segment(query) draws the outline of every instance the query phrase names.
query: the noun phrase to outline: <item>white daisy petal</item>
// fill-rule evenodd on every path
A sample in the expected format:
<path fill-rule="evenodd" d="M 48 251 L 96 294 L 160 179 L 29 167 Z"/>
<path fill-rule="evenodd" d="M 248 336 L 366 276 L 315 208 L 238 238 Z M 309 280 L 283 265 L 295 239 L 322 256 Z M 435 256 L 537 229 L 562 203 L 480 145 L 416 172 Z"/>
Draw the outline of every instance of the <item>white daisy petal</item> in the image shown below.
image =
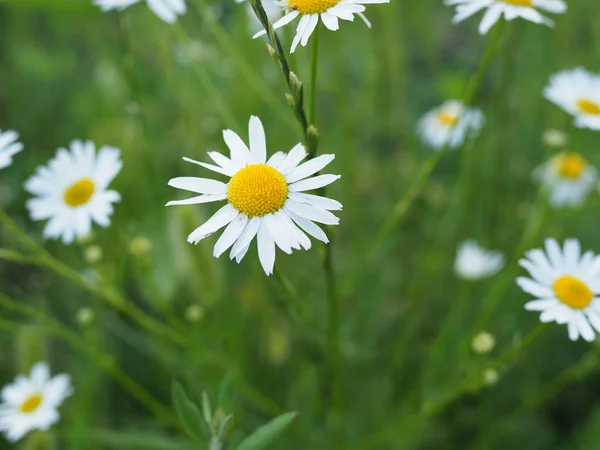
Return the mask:
<path fill-rule="evenodd" d="M 222 194 L 226 193 L 227 185 L 219 181 L 208 179 L 193 177 L 180 177 L 171 179 L 168 183 L 169 186 L 201 194 Z"/>
<path fill-rule="evenodd" d="M 230 222 L 223 233 L 217 241 L 213 251 L 213 256 L 218 259 L 224 252 L 232 246 L 239 237 L 248 222 L 247 216 L 243 214 L 239 214 L 236 218 Z"/>
<path fill-rule="evenodd" d="M 260 225 L 257 235 L 257 242 L 259 258 L 261 264 L 266 274 L 269 275 L 273 273 L 275 258 L 275 242 L 265 223 L 264 219 Z"/>
<path fill-rule="evenodd" d="M 251 116 L 249 123 L 249 142 L 252 162 L 256 164 L 262 164 L 266 162 L 266 156 L 267 152 L 266 143 L 266 138 L 263 126 L 259 118 L 255 116 Z"/>
<path fill-rule="evenodd" d="M 235 164 L 240 164 L 242 165 L 248 163 L 250 160 L 250 151 L 239 135 L 231 130 L 223 130 L 223 138 L 228 148 L 230 149 L 231 159 Z"/>
<path fill-rule="evenodd" d="M 340 202 L 329 198 L 316 195 L 302 193 L 296 192 L 289 192 L 288 196 L 289 198 L 298 202 L 305 203 L 309 204 L 322 209 L 334 211 L 337 210 L 341 210 L 343 206 Z"/>
<path fill-rule="evenodd" d="M 284 175 L 286 175 L 290 172 L 297 168 L 299 163 L 308 155 L 303 144 L 300 143 L 295 146 L 292 149 L 287 155 L 281 164 L 279 165 L 278 170 Z"/>
<path fill-rule="evenodd" d="M 214 165 L 205 163 L 191 159 L 192 158 L 183 157 L 183 160 L 201 166 L 217 173 L 223 174 L 224 175 L 231 176 L 235 173 L 231 173 L 219 166 Z"/>
<path fill-rule="evenodd" d="M 188 237 L 188 242 L 191 243 L 196 244 L 203 239 L 227 225 L 236 218 L 239 212 L 229 204 L 227 204 L 220 209 L 206 222 L 191 233 Z"/>
<path fill-rule="evenodd" d="M 289 185 L 289 190 L 293 192 L 300 192 L 317 189 L 328 185 L 342 177 L 339 175 L 326 174 L 311 178 L 302 180 Z"/>
<path fill-rule="evenodd" d="M 0 169 L 10 166 L 12 163 L 12 157 L 16 154 L 23 150 L 23 144 L 16 142 L 19 136 L 15 131 L 11 130 L 4 131 L 0 130 Z"/>
<path fill-rule="evenodd" d="M 275 243 L 281 250 L 288 254 L 292 254 L 292 248 L 289 236 L 283 224 L 279 222 L 273 214 L 268 214 L 263 217 L 263 222 L 269 232 Z"/>
<path fill-rule="evenodd" d="M 339 219 L 335 215 L 328 211 L 320 209 L 305 203 L 300 203 L 290 199 L 285 202 L 284 210 L 285 209 L 300 217 L 316 222 L 328 225 L 336 225 L 339 223 Z"/>
<path fill-rule="evenodd" d="M 322 155 L 298 166 L 285 176 L 287 182 L 290 183 L 304 179 L 320 171 L 331 162 L 332 162 L 336 155 Z"/>
<path fill-rule="evenodd" d="M 244 248 L 249 247 L 250 243 L 257 233 L 261 223 L 261 219 L 258 217 L 254 217 L 250 219 L 233 246 L 230 255 L 230 259 L 232 259 L 238 255 Z"/>

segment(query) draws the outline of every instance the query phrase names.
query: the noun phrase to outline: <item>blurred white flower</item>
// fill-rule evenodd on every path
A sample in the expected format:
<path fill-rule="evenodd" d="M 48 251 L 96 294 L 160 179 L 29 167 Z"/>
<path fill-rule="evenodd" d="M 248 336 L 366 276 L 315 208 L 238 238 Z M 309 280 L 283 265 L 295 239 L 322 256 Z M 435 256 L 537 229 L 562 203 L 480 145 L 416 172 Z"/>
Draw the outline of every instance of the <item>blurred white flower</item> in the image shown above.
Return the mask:
<path fill-rule="evenodd" d="M 60 148 L 55 156 L 46 166 L 38 167 L 36 174 L 26 182 L 25 189 L 38 197 L 29 200 L 27 204 L 32 220 L 49 220 L 43 232 L 45 238 L 62 238 L 64 243 L 69 244 L 77 237 L 84 237 L 91 231 L 92 221 L 104 227 L 108 226 L 113 209 L 112 203 L 120 200 L 120 194 L 113 190 L 106 190 L 109 184 L 121 169 L 120 151 L 116 148 L 103 146 L 96 155 L 94 143 L 90 141 L 83 142 L 75 140 L 70 145 L 70 150 Z"/>
<path fill-rule="evenodd" d="M 487 332 L 481 332 L 474 337 L 471 344 L 473 351 L 477 354 L 483 355 L 489 353 L 494 349 L 495 345 L 495 339 L 493 335 Z"/>
<path fill-rule="evenodd" d="M 363 13 L 366 9 L 365 4 L 370 4 L 389 3 L 390 0 L 282 0 L 279 5 L 287 14 L 272 25 L 277 29 L 290 23 L 299 16 L 301 16 L 291 48 L 291 53 L 293 53 L 299 43 L 303 46 L 306 46 L 311 35 L 318 25 L 320 20 L 327 29 L 334 31 L 339 30 L 339 20 L 353 21 L 356 13 L 370 29 L 371 25 Z M 252 36 L 255 38 L 266 34 L 265 29 Z"/>
<path fill-rule="evenodd" d="M 148 6 L 159 18 L 168 23 L 174 23 L 179 15 L 185 14 L 186 10 L 186 5 L 184 0 L 145 0 Z M 116 10 L 120 11 L 134 4 L 138 3 L 143 0 L 94 0 L 94 4 L 100 7 L 103 11 Z"/>
<path fill-rule="evenodd" d="M 457 148 L 463 145 L 467 137 L 476 135 L 483 126 L 485 119 L 484 115 L 479 109 L 469 108 L 465 109 L 461 101 L 451 100 L 425 114 L 420 120 L 417 125 L 417 129 L 424 143 L 436 150 L 440 149 L 447 145 L 451 148 Z"/>
<path fill-rule="evenodd" d="M 456 13 L 453 19 L 453 23 L 458 23 L 470 17 L 483 9 L 487 9 L 479 26 L 479 33 L 486 34 L 493 25 L 503 16 L 508 21 L 521 17 L 522 18 L 535 23 L 553 26 L 553 21 L 540 14 L 537 8 L 553 13 L 557 14 L 566 12 L 567 6 L 563 0 L 445 0 L 445 5 L 456 5 Z"/>
<path fill-rule="evenodd" d="M 591 73 L 580 67 L 575 69 L 563 71 L 551 76 L 550 81 L 544 90 L 544 96 L 549 100 L 562 108 L 567 112 L 575 117 L 574 122 L 575 126 L 582 128 L 588 128 L 596 130 L 600 130 L 600 75 Z"/>
<path fill-rule="evenodd" d="M 473 240 L 469 240 L 462 243 L 459 247 L 455 261 L 454 269 L 456 274 L 460 277 L 469 280 L 477 280 L 487 278 L 494 275 L 504 267 L 504 257 L 500 251 L 488 251 L 480 247 Z"/>
<path fill-rule="evenodd" d="M 542 134 L 542 141 L 547 147 L 554 148 L 562 148 L 567 144 L 568 140 L 568 136 L 563 132 L 559 130 L 555 129 L 546 129 Z"/>
<path fill-rule="evenodd" d="M 170 179 L 169 186 L 201 194 L 186 200 L 170 201 L 167 205 L 189 205 L 226 200 L 227 204 L 220 209 L 205 223 L 189 235 L 188 242 L 195 244 L 222 228 L 227 227 L 215 245 L 213 254 L 217 258 L 233 245 L 229 256 L 239 263 L 246 254 L 253 239 L 257 236 L 258 256 L 266 275 L 273 273 L 275 258 L 275 245 L 288 254 L 301 248 L 308 250 L 311 246 L 311 241 L 304 232 L 326 243 L 328 239 L 325 233 L 314 222 L 337 226 L 339 219 L 329 211 L 341 210 L 342 206 L 339 202 L 325 197 L 303 193 L 309 190 L 318 189 L 336 181 L 341 176 L 328 174 L 310 177 L 320 171 L 334 159 L 334 155 L 322 155 L 302 164 L 307 154 L 302 144 L 298 144 L 287 154 L 278 151 L 267 160 L 266 136 L 261 121 L 253 115 L 249 122 L 249 148 L 233 130 L 223 130 L 223 138 L 230 151 L 231 159 L 217 152 L 208 152 L 209 157 L 218 165 L 207 164 L 186 158 L 183 159 L 231 178 L 227 184 L 216 180 L 192 177 L 182 177 Z"/>
<path fill-rule="evenodd" d="M 535 169 L 534 175 L 542 184 L 544 188 L 549 194 L 549 201 L 553 207 L 558 208 L 577 206 L 583 204 L 589 193 L 593 190 L 598 178 L 597 170 L 592 166 L 578 153 L 559 153 L 552 158 L 547 162 Z"/>
<path fill-rule="evenodd" d="M 19 135 L 16 131 L 10 130 L 4 131 L 0 130 L 0 169 L 10 166 L 12 163 L 12 156 L 18 153 L 23 150 L 23 144 L 17 141 Z"/>
<path fill-rule="evenodd" d="M 525 291 L 537 298 L 525 304 L 525 309 L 531 311 L 541 311 L 540 322 L 554 321 L 560 324 L 567 324 L 570 340 L 576 340 L 580 336 L 589 341 L 595 340 L 595 332 L 600 331 L 600 274 L 600 257 L 589 250 L 582 255 L 578 239 L 567 239 L 562 250 L 555 239 L 547 239 L 545 243 L 545 252 L 540 249 L 531 250 L 518 263 L 527 270 L 532 278 L 518 277 L 515 282 Z"/>
<path fill-rule="evenodd" d="M 48 366 L 44 361 L 34 365 L 29 378 L 22 376 L 18 376 L 13 383 L 3 388 L 1 393 L 2 401 L 0 405 L 0 429 L 9 441 L 16 442 L 32 430 L 47 430 L 60 419 L 58 409 L 64 400 L 72 394 L 70 377 L 64 373 L 51 378 Z"/>

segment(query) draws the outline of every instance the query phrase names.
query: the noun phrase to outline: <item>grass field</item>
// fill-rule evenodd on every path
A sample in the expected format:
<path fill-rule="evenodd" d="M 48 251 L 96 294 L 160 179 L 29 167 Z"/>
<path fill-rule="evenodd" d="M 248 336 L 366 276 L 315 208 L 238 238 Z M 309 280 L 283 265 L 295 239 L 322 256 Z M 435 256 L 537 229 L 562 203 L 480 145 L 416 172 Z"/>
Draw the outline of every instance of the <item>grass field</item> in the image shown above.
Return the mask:
<path fill-rule="evenodd" d="M 174 379 L 198 407 L 205 391 L 217 416 L 233 415 L 221 448 L 247 450 L 236 445 L 260 426 L 289 411 L 299 414 L 267 448 L 281 450 L 525 449 L 600 449 L 600 350 L 596 343 L 569 340 L 565 325 L 540 326 L 537 314 L 523 309 L 531 297 L 516 286 L 515 278 L 526 273 L 517 263 L 527 250 L 542 247 L 546 238 L 578 238 L 584 250 L 600 251 L 598 188 L 594 188 L 582 207 L 554 210 L 532 176 L 534 169 L 560 150 L 544 144 L 544 130 L 557 128 L 568 136 L 567 150 L 581 153 L 593 165 L 600 168 L 599 131 L 573 127 L 573 118 L 542 95 L 551 74 L 580 66 L 600 72 L 600 3 L 570 0 L 566 14 L 554 15 L 555 28 L 518 20 L 496 25 L 485 37 L 477 32 L 481 14 L 453 26 L 453 9 L 439 0 L 394 0 L 389 4 L 367 6 L 371 30 L 359 19 L 341 24 L 339 31 L 320 30 L 314 120 L 320 138 L 319 153 L 337 155 L 326 171 L 343 177 L 327 188 L 327 196 L 343 203 L 339 226 L 328 227 L 332 242 L 328 246 L 313 239 L 312 249 L 287 255 L 277 250 L 275 277 L 264 275 L 253 244 L 241 264 L 212 256 L 216 235 L 190 246 L 185 238 L 218 209 L 213 203 L 165 208 L 167 201 L 186 197 L 166 183 L 178 176 L 213 177 L 213 173 L 181 160 L 184 156 L 208 163 L 207 150 L 228 153 L 220 133 L 229 127 L 246 140 L 248 117 L 256 114 L 265 126 L 269 155 L 304 141 L 304 134 L 284 95 L 290 90 L 262 40 L 250 38 L 260 28 L 248 5 L 226 0 L 186 0 L 189 10 L 172 25 L 159 20 L 143 3 L 105 14 L 87 0 L 0 0 L 0 130 L 16 129 L 25 148 L 1 174 L 0 385 L 6 385 L 38 361 L 48 361 L 53 373 L 69 373 L 75 391 L 60 408 L 61 420 L 46 433 L 36 432 L 15 444 L 0 440 L 0 449 L 112 450 L 220 449 L 187 434 L 171 398 Z M 124 167 L 110 186 L 121 194 L 108 228 L 95 226 L 93 234 L 70 245 L 42 238 L 43 222 L 32 222 L 25 205 L 31 195 L 22 188 L 27 178 L 75 138 L 120 148 Z M 460 148 L 437 154 L 423 144 L 416 130 L 420 116 L 447 100 L 464 98 L 476 73 L 483 75 L 471 101 L 487 116 L 480 134 Z M 468 238 L 505 254 L 506 266 L 492 277 L 471 283 L 458 277 L 453 270 L 457 247 Z M 305 107 L 310 117 L 314 42 L 289 54 L 296 23 L 277 31 L 290 66 L 304 84 Z M 483 330 L 494 335 L 495 347 L 483 355 L 471 350 L 473 338 Z M 479 70 L 485 52 L 491 57 L 486 70 Z"/>

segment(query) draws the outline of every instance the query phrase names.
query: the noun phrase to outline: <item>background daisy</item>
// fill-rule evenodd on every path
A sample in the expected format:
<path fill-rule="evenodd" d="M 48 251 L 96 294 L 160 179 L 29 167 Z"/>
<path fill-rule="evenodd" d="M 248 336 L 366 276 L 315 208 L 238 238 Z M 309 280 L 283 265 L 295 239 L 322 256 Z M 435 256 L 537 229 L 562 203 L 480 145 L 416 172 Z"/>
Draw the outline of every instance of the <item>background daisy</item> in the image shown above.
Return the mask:
<path fill-rule="evenodd" d="M 552 206 L 556 208 L 560 208 L 568 206 L 578 206 L 583 204 L 589 194 L 595 187 L 597 180 L 597 170 L 592 166 L 578 153 L 559 153 L 534 171 L 534 176 L 541 182 L 545 189 L 549 194 L 549 200 Z"/>
<path fill-rule="evenodd" d="M 600 257 L 589 251 L 581 255 L 580 244 L 577 239 L 567 239 L 562 250 L 555 239 L 546 239 L 545 252 L 540 249 L 530 250 L 518 263 L 529 272 L 531 278 L 521 277 L 517 278 L 517 284 L 526 292 L 538 298 L 525 304 L 525 309 L 532 311 L 541 311 L 540 320 L 544 322 L 554 321 L 560 324 L 567 324 L 570 340 L 576 340 L 580 336 L 589 341 L 595 340 L 595 332 L 600 331 L 600 274 Z"/>
<path fill-rule="evenodd" d="M 504 257 L 502 253 L 498 251 L 488 251 L 481 247 L 473 240 L 467 240 L 460 245 L 456 256 L 454 268 L 456 274 L 460 277 L 469 280 L 476 280 L 486 278 L 495 275 L 504 265 Z"/>
<path fill-rule="evenodd" d="M 173 23 L 177 20 L 178 16 L 185 14 L 187 8 L 186 7 L 185 0 L 145 0 L 148 6 L 159 18 L 168 23 Z M 95 4 L 100 7 L 103 11 L 116 10 L 120 11 L 134 4 L 138 3 L 143 0 L 94 0 Z"/>
<path fill-rule="evenodd" d="M 562 108 L 567 112 L 575 117 L 574 123 L 578 127 L 600 130 L 600 75 L 591 73 L 580 67 L 575 69 L 560 72 L 552 76 L 548 85 L 544 90 L 544 96 L 549 100 Z"/>
<path fill-rule="evenodd" d="M 463 145 L 467 137 L 476 135 L 483 126 L 485 119 L 483 114 L 480 110 L 473 108 L 465 109 L 461 101 L 455 100 L 450 100 L 425 114 L 420 120 L 417 125 L 417 129 L 424 143 L 434 149 L 440 149 L 447 144 L 451 148 L 457 148 Z"/>
<path fill-rule="evenodd" d="M 301 16 L 291 48 L 291 53 L 293 53 L 299 43 L 303 46 L 306 46 L 311 35 L 321 21 L 326 28 L 332 31 L 339 30 L 339 20 L 353 21 L 356 13 L 370 28 L 371 24 L 363 14 L 366 9 L 365 4 L 389 3 L 389 0 L 282 0 L 281 5 L 282 9 L 286 11 L 286 15 L 272 25 L 277 29 L 291 22 L 299 16 Z M 266 34 L 266 30 L 262 30 L 254 35 L 253 38 Z"/>
<path fill-rule="evenodd" d="M 18 376 L 13 383 L 4 387 L 1 392 L 2 402 L 0 406 L 0 429 L 9 441 L 16 442 L 32 430 L 47 430 L 60 419 L 58 409 L 66 398 L 70 396 L 73 392 L 69 375 L 60 374 L 51 378 L 48 365 L 44 362 L 39 362 L 33 366 L 29 378 L 22 376 Z"/>
<path fill-rule="evenodd" d="M 0 130 L 0 169 L 10 166 L 12 163 L 12 157 L 17 153 L 23 150 L 23 144 L 17 141 L 19 135 L 16 131 L 10 130 L 4 131 Z"/>
<path fill-rule="evenodd" d="M 487 8 L 479 27 L 480 34 L 486 34 L 493 25 L 503 16 L 508 21 L 512 20 L 519 17 L 532 22 L 549 25 L 554 25 L 551 20 L 539 13 L 538 8 L 555 14 L 564 13 L 567 9 L 567 4 L 562 0 L 445 0 L 445 5 L 456 5 L 456 13 L 453 19 L 453 23 L 458 23 L 470 17 L 483 9 Z"/>
<path fill-rule="evenodd" d="M 235 132 L 228 130 L 223 131 L 223 138 L 230 151 L 230 158 L 216 152 L 207 153 L 216 165 L 184 159 L 231 178 L 228 183 L 210 179 L 191 177 L 182 177 L 171 179 L 168 185 L 193 192 L 201 195 L 185 200 L 170 201 L 167 205 L 188 205 L 226 200 L 227 204 L 220 209 L 205 223 L 189 235 L 188 242 L 195 244 L 224 227 L 227 227 L 215 244 L 213 255 L 218 257 L 231 247 L 230 259 L 235 258 L 238 263 L 243 259 L 253 239 L 257 237 L 258 257 L 267 276 L 273 272 L 276 246 L 286 253 L 303 248 L 307 250 L 312 246 L 306 233 L 323 242 L 328 243 L 327 236 L 315 222 L 330 225 L 338 225 L 339 219 L 329 211 L 341 210 L 342 206 L 339 202 L 322 196 L 307 194 L 303 192 L 327 186 L 341 176 L 327 174 L 310 177 L 322 169 L 334 159 L 334 155 L 322 155 L 301 164 L 307 154 L 302 144 L 298 144 L 287 154 L 278 151 L 267 160 L 266 136 L 261 121 L 253 115 L 249 122 L 249 148 Z"/>
<path fill-rule="evenodd" d="M 71 142 L 69 150 L 62 148 L 58 150 L 56 155 L 47 165 L 38 168 L 35 175 L 26 182 L 25 189 L 38 197 L 28 201 L 27 206 L 32 220 L 48 220 L 43 233 L 45 238 L 62 238 L 64 243 L 69 244 L 77 237 L 84 237 L 91 231 L 92 221 L 106 228 L 110 223 L 110 217 L 113 211 L 112 203 L 119 201 L 121 197 L 117 191 L 107 189 L 109 184 L 121 169 L 120 151 L 116 148 L 107 146 L 101 147 L 97 155 L 93 141 L 84 142 L 76 140 Z"/>

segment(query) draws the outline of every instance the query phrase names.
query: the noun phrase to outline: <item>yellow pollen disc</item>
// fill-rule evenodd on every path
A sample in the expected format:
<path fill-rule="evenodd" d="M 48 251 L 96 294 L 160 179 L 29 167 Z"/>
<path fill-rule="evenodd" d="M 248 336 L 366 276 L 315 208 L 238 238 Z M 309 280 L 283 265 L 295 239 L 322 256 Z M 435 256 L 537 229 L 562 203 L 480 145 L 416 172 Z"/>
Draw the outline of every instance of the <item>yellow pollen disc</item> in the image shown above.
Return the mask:
<path fill-rule="evenodd" d="M 589 287 L 583 282 L 576 278 L 569 275 L 565 275 L 558 278 L 553 285 L 553 289 L 558 299 L 563 303 L 575 309 L 584 309 L 590 304 L 594 296 Z"/>
<path fill-rule="evenodd" d="M 580 155 L 576 153 L 566 153 L 560 155 L 556 157 L 556 161 L 557 169 L 559 173 L 562 178 L 571 179 L 579 179 L 582 175 L 585 170 L 586 166 L 586 162 L 584 158 Z"/>
<path fill-rule="evenodd" d="M 293 10 L 298 10 L 302 15 L 316 14 L 320 14 L 326 12 L 330 8 L 338 4 L 342 0 L 287 0 L 288 4 L 288 9 Z"/>
<path fill-rule="evenodd" d="M 287 198 L 288 192 L 288 185 L 283 175 L 277 170 L 266 164 L 256 164 L 254 165 L 249 165 L 237 172 L 230 180 L 227 190 L 227 199 L 232 206 L 249 217 L 260 217 L 277 211 L 282 208 Z"/>
<path fill-rule="evenodd" d="M 596 115 L 600 115 L 600 106 L 596 103 L 590 100 L 584 98 L 577 100 L 577 106 L 581 112 L 585 114 Z"/>
<path fill-rule="evenodd" d="M 445 126 L 455 126 L 458 120 L 458 116 L 446 113 L 447 112 L 442 111 L 437 113 L 437 118 L 440 123 Z"/>
<path fill-rule="evenodd" d="M 29 414 L 35 412 L 41 404 L 43 397 L 39 394 L 34 394 L 24 401 L 20 408 L 20 412 L 25 414 Z"/>
<path fill-rule="evenodd" d="M 95 184 L 91 179 L 87 178 L 82 178 L 67 188 L 64 193 L 64 200 L 67 205 L 71 207 L 77 207 L 86 204 L 90 199 L 94 193 L 95 189 Z"/>
<path fill-rule="evenodd" d="M 530 7 L 533 6 L 533 0 L 499 0 L 502 2 L 516 6 Z"/>

